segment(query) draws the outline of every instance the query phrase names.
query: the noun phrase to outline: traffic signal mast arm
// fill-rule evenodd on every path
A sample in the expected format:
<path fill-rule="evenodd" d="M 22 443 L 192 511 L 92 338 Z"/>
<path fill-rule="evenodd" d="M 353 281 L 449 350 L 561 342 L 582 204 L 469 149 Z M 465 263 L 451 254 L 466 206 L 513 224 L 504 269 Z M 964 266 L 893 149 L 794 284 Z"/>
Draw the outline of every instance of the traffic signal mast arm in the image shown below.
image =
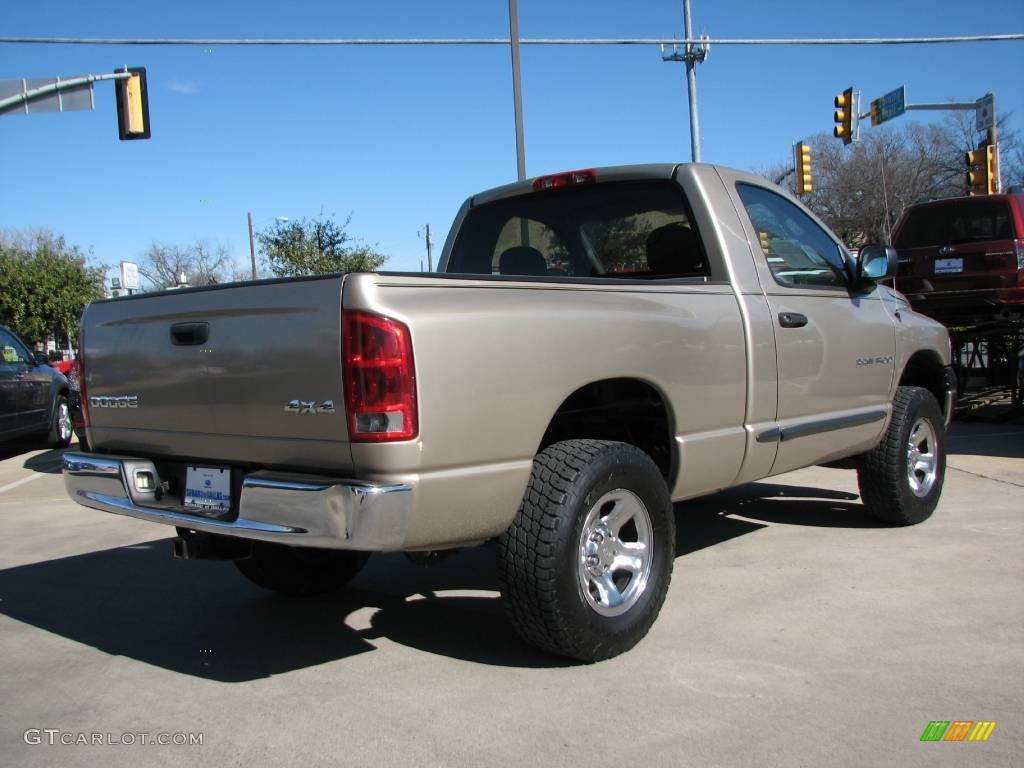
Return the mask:
<path fill-rule="evenodd" d="M 59 91 L 80 87 L 94 82 L 108 80 L 126 80 L 134 75 L 130 72 L 118 72 L 110 74 L 89 75 L 63 80 L 20 93 L 0 100 L 0 110 L 6 109 Z"/>

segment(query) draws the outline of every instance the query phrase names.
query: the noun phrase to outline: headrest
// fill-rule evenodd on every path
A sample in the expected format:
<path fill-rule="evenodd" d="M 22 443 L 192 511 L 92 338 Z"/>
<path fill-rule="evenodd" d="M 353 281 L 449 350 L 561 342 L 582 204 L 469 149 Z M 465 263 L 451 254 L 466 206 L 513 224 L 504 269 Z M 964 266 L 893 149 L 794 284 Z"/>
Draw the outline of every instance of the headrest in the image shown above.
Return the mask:
<path fill-rule="evenodd" d="M 646 244 L 647 259 L 650 270 L 656 274 L 690 274 L 704 272 L 704 264 L 697 235 L 691 228 L 673 222 L 653 230 L 648 237 Z"/>
<path fill-rule="evenodd" d="M 499 270 L 502 275 L 545 275 L 547 270 L 547 265 L 543 255 L 537 249 L 527 246 L 517 246 L 505 250 L 501 255 L 499 261 Z"/>

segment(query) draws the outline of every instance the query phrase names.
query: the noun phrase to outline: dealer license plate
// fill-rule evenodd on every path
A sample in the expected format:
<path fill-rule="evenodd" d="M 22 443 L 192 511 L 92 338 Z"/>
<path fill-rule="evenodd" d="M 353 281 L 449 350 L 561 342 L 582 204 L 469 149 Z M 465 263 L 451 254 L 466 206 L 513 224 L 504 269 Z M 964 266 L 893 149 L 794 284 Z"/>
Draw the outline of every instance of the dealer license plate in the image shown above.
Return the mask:
<path fill-rule="evenodd" d="M 940 274 L 961 273 L 963 270 L 963 258 L 951 258 L 947 259 L 936 259 L 934 269 L 934 274 Z"/>
<path fill-rule="evenodd" d="M 215 510 L 229 510 L 231 506 L 231 473 L 229 469 L 197 466 L 187 466 L 186 487 L 184 502 L 185 506 L 198 509 Z"/>

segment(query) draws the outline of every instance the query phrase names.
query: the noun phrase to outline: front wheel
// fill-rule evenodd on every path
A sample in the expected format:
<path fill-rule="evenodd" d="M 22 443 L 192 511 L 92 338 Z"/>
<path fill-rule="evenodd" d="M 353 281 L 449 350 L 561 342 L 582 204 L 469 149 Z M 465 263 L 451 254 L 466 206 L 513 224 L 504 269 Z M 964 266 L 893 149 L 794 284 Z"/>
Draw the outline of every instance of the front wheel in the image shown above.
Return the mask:
<path fill-rule="evenodd" d="M 633 647 L 646 635 L 662 607 L 670 582 L 674 556 L 674 516 L 667 485 L 656 465 L 644 452 L 629 444 L 592 440 L 570 440 L 551 445 L 535 457 L 532 475 L 515 521 L 499 541 L 499 576 L 508 616 L 519 635 L 529 643 L 551 653 L 588 662 L 614 657 Z"/>
<path fill-rule="evenodd" d="M 54 448 L 63 448 L 70 444 L 73 434 L 73 427 L 69 404 L 67 398 L 63 395 L 58 395 L 54 404 L 53 414 L 48 437 L 48 444 Z"/>
<path fill-rule="evenodd" d="M 310 596 L 339 590 L 355 577 L 369 558 L 369 554 L 362 552 L 293 547 L 254 541 L 251 556 L 234 561 L 237 568 L 248 580 L 266 589 L 292 596 Z"/>
<path fill-rule="evenodd" d="M 894 403 L 892 420 L 878 447 L 858 457 L 858 484 L 863 502 L 872 515 L 881 521 L 895 525 L 910 525 L 919 523 L 931 516 L 940 498 L 946 464 L 944 420 L 938 404 L 933 395 L 924 388 L 899 386 Z"/>

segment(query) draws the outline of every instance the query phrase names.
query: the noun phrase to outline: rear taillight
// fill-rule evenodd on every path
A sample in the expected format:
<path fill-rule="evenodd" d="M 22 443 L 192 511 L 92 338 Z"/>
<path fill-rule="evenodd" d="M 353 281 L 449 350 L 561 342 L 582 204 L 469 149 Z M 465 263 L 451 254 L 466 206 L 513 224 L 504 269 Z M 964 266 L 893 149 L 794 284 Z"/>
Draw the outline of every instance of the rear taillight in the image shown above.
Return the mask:
<path fill-rule="evenodd" d="M 371 442 L 406 440 L 416 437 L 418 433 L 415 372 L 410 331 L 406 325 L 396 320 L 367 312 L 345 310 L 342 314 L 343 338 L 343 372 L 346 408 L 350 441 Z"/>
<path fill-rule="evenodd" d="M 532 185 L 534 190 L 538 191 L 576 185 L 595 183 L 597 179 L 595 169 L 585 169 L 538 177 L 534 180 Z"/>
<path fill-rule="evenodd" d="M 1017 270 L 1024 270 L 1024 239 L 1014 239 L 1014 246 L 1016 257 Z"/>
<path fill-rule="evenodd" d="M 83 423 L 87 427 L 91 424 L 90 415 L 89 398 L 87 388 L 87 378 L 85 348 L 85 335 L 84 326 L 80 328 L 78 342 L 78 356 L 75 363 L 77 367 L 78 371 L 80 394 L 80 405 Z"/>

